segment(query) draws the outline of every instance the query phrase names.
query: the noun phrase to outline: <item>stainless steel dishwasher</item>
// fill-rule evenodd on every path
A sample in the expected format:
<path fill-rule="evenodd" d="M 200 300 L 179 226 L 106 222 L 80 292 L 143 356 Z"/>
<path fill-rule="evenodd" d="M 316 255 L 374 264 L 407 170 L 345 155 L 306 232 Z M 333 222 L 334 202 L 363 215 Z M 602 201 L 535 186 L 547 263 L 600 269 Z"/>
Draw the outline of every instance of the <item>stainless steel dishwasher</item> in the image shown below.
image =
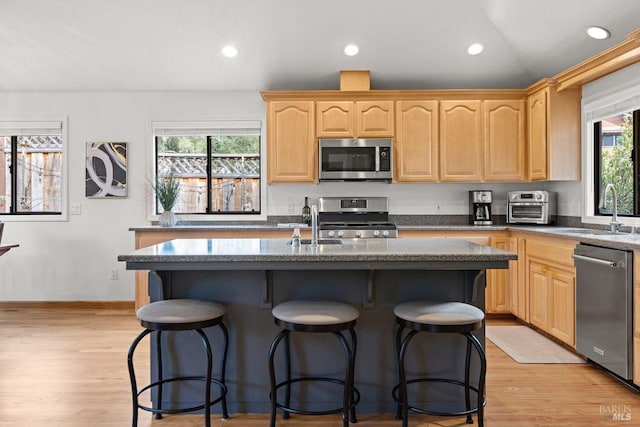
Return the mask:
<path fill-rule="evenodd" d="M 574 252 L 574 261 L 576 269 L 576 349 L 589 359 L 625 380 L 633 380 L 633 313 L 632 309 L 633 289 L 632 282 L 633 252 L 582 244 L 578 244 Z"/>

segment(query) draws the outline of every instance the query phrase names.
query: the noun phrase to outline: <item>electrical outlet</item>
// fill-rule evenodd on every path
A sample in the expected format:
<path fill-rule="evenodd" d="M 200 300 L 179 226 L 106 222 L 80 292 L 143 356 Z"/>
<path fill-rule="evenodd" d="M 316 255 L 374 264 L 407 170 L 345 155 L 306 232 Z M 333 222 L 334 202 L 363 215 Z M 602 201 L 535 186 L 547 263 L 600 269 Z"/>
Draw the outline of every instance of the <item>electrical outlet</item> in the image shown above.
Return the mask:
<path fill-rule="evenodd" d="M 111 277 L 110 275 L 111 280 L 117 280 L 118 278 L 118 268 L 111 268 Z"/>
<path fill-rule="evenodd" d="M 440 213 L 441 209 L 441 207 L 438 203 L 438 205 L 436 205 L 436 212 L 439 213 Z"/>
<path fill-rule="evenodd" d="M 70 211 L 71 215 L 81 215 L 82 212 L 82 208 L 80 203 L 71 203 L 70 207 Z"/>

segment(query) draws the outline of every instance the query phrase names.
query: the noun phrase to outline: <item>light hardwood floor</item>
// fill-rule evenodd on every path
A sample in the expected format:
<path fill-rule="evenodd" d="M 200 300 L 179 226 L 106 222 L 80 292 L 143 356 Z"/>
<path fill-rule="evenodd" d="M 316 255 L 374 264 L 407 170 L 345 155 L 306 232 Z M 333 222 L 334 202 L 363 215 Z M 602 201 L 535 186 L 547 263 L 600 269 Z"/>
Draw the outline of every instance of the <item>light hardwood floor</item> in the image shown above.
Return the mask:
<path fill-rule="evenodd" d="M 122 427 L 130 425 L 130 393 L 126 363 L 126 353 L 131 341 L 141 329 L 131 308 L 112 308 L 108 305 L 89 308 L 85 305 L 52 305 L 48 307 L 0 303 L 0 427 Z M 554 426 L 640 426 L 640 394 L 621 384 L 591 365 L 544 365 L 518 364 L 487 340 L 488 364 L 486 422 L 487 427 Z M 150 414 L 141 411 L 139 427 L 183 427 L 203 425 L 201 415 L 169 415 L 162 420 L 152 420 Z M 261 427 L 269 425 L 266 415 L 232 414 L 231 419 L 222 422 L 217 415 L 213 417 L 213 426 Z M 279 419 L 278 427 L 319 427 L 342 426 L 338 417 L 294 417 L 287 421 Z M 464 426 L 464 418 L 453 419 L 412 415 L 410 425 L 414 427 L 441 426 Z M 377 415 L 359 415 L 360 427 L 388 427 L 401 425 L 389 414 Z M 141 345 L 138 361 L 143 378 L 148 371 L 148 349 Z M 613 421 L 611 411 L 615 406 L 631 414 L 631 421 Z M 500 322 L 513 323 L 510 319 L 489 319 L 489 325 Z"/>

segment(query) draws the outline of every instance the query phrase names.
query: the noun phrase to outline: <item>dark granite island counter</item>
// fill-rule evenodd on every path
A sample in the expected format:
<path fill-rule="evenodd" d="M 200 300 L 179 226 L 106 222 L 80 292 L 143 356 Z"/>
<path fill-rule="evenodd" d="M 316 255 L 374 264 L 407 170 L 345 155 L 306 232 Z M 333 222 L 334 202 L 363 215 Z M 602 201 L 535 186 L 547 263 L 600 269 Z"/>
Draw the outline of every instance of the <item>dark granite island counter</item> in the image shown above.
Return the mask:
<path fill-rule="evenodd" d="M 177 239 L 117 257 L 131 269 L 149 270 L 149 290 L 152 301 L 167 298 L 198 298 L 222 302 L 227 308 L 226 322 L 230 333 L 230 347 L 228 365 L 229 406 L 231 411 L 266 413 L 269 407 L 267 361 L 267 352 L 271 341 L 278 331 L 269 312 L 272 305 L 294 298 L 334 299 L 350 303 L 359 309 L 360 315 L 357 326 L 358 346 L 356 365 L 356 385 L 363 396 L 357 410 L 370 413 L 395 412 L 391 391 L 396 382 L 393 336 L 395 323 L 393 309 L 396 304 L 410 300 L 465 301 L 484 309 L 485 269 L 507 269 L 509 260 L 517 259 L 515 254 L 457 239 L 408 239 L 389 239 L 344 240 L 342 244 L 291 247 L 285 239 Z M 462 337 L 422 334 L 427 338 L 417 339 L 408 361 L 444 376 L 459 376 L 464 365 L 465 341 Z M 332 375 L 341 371 L 343 359 L 335 338 L 314 336 L 312 341 L 301 335 L 293 340 L 294 359 L 300 362 L 292 368 Z M 192 361 L 200 358 L 200 344 L 195 337 L 183 334 L 168 339 L 167 350 L 173 352 L 171 371 L 189 374 L 200 368 Z M 304 401 L 326 401 L 329 406 L 337 403 L 333 390 L 309 389 L 299 394 Z M 433 394 L 420 396 L 437 402 L 442 410 L 449 408 L 452 400 L 460 400 L 449 390 L 434 390 Z M 193 399 L 187 389 L 164 394 L 185 404 Z M 212 344 L 217 345 L 219 337 L 212 333 Z M 477 335 L 484 343 L 484 328 Z"/>

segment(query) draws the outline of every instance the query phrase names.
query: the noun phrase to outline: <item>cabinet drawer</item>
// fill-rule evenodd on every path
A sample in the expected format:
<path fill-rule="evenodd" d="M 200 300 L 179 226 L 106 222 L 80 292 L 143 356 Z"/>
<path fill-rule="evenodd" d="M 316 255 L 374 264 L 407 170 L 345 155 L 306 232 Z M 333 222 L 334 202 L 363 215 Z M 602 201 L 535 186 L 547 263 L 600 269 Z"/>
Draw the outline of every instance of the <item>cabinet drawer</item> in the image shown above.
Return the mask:
<path fill-rule="evenodd" d="M 546 260 L 573 268 L 573 260 L 572 256 L 576 243 L 574 242 L 568 243 L 563 240 L 553 240 L 539 239 L 526 239 L 526 251 L 527 255 Z"/>

